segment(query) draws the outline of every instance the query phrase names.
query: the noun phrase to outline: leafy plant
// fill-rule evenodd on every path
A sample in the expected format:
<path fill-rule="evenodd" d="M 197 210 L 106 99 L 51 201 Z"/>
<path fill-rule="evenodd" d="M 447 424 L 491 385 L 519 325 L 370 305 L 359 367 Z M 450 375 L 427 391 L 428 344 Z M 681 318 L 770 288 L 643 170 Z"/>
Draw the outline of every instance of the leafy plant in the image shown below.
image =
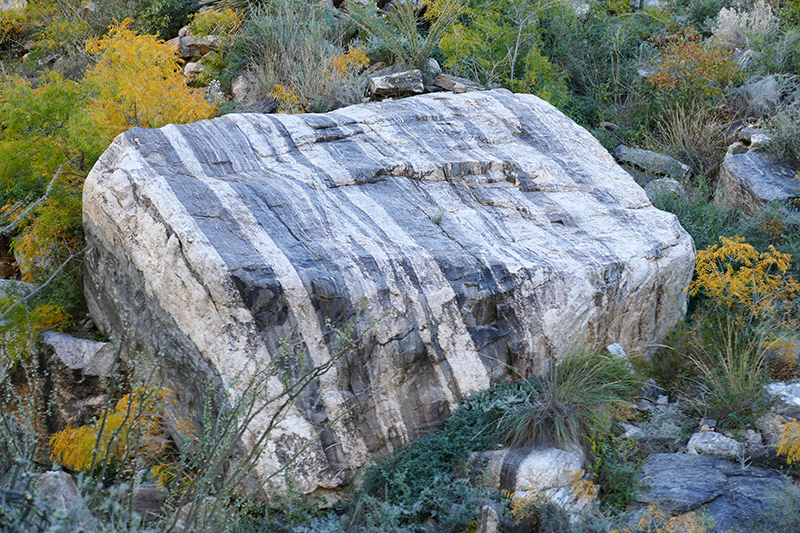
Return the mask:
<path fill-rule="evenodd" d="M 181 75 L 177 50 L 171 49 L 150 35 L 139 35 L 129 28 L 132 21 L 128 19 L 112 27 L 106 36 L 88 41 L 86 45 L 87 52 L 98 55 L 97 62 L 87 70 L 84 81 L 92 91 L 92 98 L 88 107 L 88 112 L 96 126 L 102 129 L 101 138 L 110 140 L 119 132 L 132 127 L 159 127 L 172 123 L 186 123 L 213 117 L 217 111 L 204 100 L 202 92 L 188 88 Z"/>
<path fill-rule="evenodd" d="M 376 40 L 389 49 L 395 60 L 402 66 L 427 70 L 427 63 L 437 45 L 444 35 L 453 25 L 458 15 L 463 8 L 462 0 L 423 0 L 420 4 L 425 10 L 423 17 L 428 26 L 424 36 L 420 33 L 419 24 L 414 6 L 411 2 L 397 2 L 395 13 L 382 16 L 378 15 L 377 5 L 373 2 L 369 2 L 362 6 L 357 3 L 350 4 L 350 17 L 363 33 L 368 40 Z"/>
<path fill-rule="evenodd" d="M 70 470 L 93 474 L 98 465 L 117 471 L 125 466 L 129 458 L 136 455 L 144 456 L 149 463 L 165 451 L 166 441 L 163 434 L 165 430 L 161 423 L 164 411 L 166 396 L 172 392 L 167 389 L 154 389 L 144 386 L 140 386 L 122 397 L 111 412 L 107 413 L 95 423 L 75 428 L 69 427 L 53 435 L 50 439 L 52 450 L 51 458 Z"/>
<path fill-rule="evenodd" d="M 730 308 L 741 307 L 747 314 L 747 323 L 751 323 L 753 319 L 777 312 L 779 308 L 791 302 L 800 292 L 800 284 L 785 272 L 791 268 L 791 256 L 779 252 L 771 245 L 768 252 L 758 252 L 740 237 L 728 238 L 721 235 L 719 243 L 697 253 L 696 275 L 689 288 L 691 295 L 695 296 L 701 294 L 713 299 L 715 303 Z"/>
<path fill-rule="evenodd" d="M 660 56 L 656 71 L 648 76 L 649 83 L 659 90 L 659 96 L 666 101 L 681 104 L 697 99 L 713 102 L 718 101 L 723 95 L 725 89 L 732 86 L 743 79 L 743 74 L 729 51 L 701 41 L 698 36 L 689 33 L 675 36 L 668 41 Z"/>

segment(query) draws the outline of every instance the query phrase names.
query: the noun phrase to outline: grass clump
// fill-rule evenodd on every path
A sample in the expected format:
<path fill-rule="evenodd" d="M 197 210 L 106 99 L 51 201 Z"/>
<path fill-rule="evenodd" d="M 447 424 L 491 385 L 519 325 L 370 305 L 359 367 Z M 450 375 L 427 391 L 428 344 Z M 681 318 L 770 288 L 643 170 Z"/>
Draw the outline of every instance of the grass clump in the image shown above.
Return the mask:
<path fill-rule="evenodd" d="M 248 102 L 241 103 L 245 107 L 260 102 L 277 100 L 271 96 L 279 86 L 297 98 L 297 111 L 322 112 L 362 101 L 363 63 L 343 62 L 340 57 L 348 53 L 346 46 L 347 25 L 334 19 L 329 12 L 314 4 L 305 1 L 271 0 L 250 6 L 242 31 L 231 50 L 229 66 L 222 78 L 223 86 L 229 86 L 235 73 L 242 73 L 248 85 Z"/>
<path fill-rule="evenodd" d="M 511 406 L 498 422 L 504 442 L 514 446 L 526 446 L 541 442 L 548 442 L 557 446 L 586 445 L 586 436 L 590 435 L 599 422 L 610 418 L 610 411 L 615 404 L 630 400 L 641 387 L 642 383 L 626 359 L 588 351 L 574 352 L 553 366 L 544 376 L 531 378 L 521 383 L 524 396 L 518 404 Z"/>

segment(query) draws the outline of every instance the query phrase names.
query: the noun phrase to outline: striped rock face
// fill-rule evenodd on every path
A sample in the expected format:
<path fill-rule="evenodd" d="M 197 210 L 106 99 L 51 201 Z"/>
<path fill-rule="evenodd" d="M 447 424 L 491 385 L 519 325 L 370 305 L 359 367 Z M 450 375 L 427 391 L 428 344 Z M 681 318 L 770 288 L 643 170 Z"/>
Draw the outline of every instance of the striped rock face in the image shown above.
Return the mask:
<path fill-rule="evenodd" d="M 93 246 L 86 259 L 86 295 L 96 324 L 126 342 L 133 340 L 149 349 L 164 379 L 186 411 L 201 407 L 207 377 L 237 393 L 237 376 L 274 355 L 283 339 L 292 335 L 316 365 L 329 359 L 332 349 L 325 322 L 342 325 L 356 316 L 358 349 L 314 384 L 274 431 L 258 468 L 263 480 L 304 444 L 312 443 L 290 469 L 296 485 L 307 492 L 346 485 L 357 468 L 443 422 L 460 399 L 505 377 L 536 374 L 572 347 L 621 343 L 626 350 L 647 348 L 675 324 L 685 310 L 685 293 L 694 265 L 694 244 L 673 215 L 654 209 L 643 191 L 590 134 L 537 97 L 501 91 L 435 94 L 308 115 L 230 115 L 209 121 L 154 130 L 133 129 L 119 136 L 94 167 L 84 187 L 84 229 Z"/>

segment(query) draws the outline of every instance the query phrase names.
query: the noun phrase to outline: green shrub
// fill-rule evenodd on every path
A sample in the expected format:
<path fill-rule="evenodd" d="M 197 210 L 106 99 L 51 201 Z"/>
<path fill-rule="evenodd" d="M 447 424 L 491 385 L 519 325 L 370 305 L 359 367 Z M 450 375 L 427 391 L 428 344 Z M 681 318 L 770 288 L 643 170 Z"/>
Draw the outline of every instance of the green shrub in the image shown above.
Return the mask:
<path fill-rule="evenodd" d="M 286 0 L 269 0 L 251 8 L 240 36 L 231 51 L 229 68 L 220 81 L 229 86 L 233 75 L 241 71 L 245 71 L 252 102 L 265 101 L 278 85 L 297 96 L 299 108 L 305 111 L 322 112 L 358 102 L 362 100 L 363 65 L 353 66 L 344 72 L 333 69 L 334 59 L 346 53 L 343 43 L 346 28 L 323 9 L 309 2 Z"/>
<path fill-rule="evenodd" d="M 395 5 L 396 13 L 380 16 L 374 1 L 362 6 L 354 2 L 349 6 L 351 19 L 360 28 L 363 40 L 377 42 L 388 51 L 392 61 L 405 68 L 415 68 L 428 71 L 428 61 L 445 33 L 452 27 L 463 7 L 462 0 L 424 0 L 420 5 L 425 8 L 423 19 L 428 26 L 423 35 L 420 31 L 421 25 L 412 2 L 400 2 Z"/>

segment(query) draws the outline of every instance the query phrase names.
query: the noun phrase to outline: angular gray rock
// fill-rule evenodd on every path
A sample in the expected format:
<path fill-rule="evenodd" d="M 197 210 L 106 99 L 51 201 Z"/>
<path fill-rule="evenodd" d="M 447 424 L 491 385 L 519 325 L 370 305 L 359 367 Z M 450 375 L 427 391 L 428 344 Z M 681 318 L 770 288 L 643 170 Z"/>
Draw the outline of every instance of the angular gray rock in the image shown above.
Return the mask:
<path fill-rule="evenodd" d="M 687 445 L 687 452 L 690 454 L 701 454 L 721 456 L 736 457 L 743 455 L 745 451 L 745 444 L 721 434 L 713 431 L 703 431 L 692 435 Z"/>
<path fill-rule="evenodd" d="M 264 478 L 305 445 L 309 444 L 290 472 L 303 492 L 340 487 L 351 480 L 355 469 L 441 424 L 461 399 L 507 376 L 539 373 L 573 346 L 621 344 L 632 350 L 644 349 L 665 334 L 683 314 L 694 263 L 694 244 L 673 215 L 654 209 L 643 191 L 590 134 L 538 97 L 499 90 L 462 94 L 438 93 L 384 103 L 355 106 L 322 115 L 229 115 L 210 121 L 153 130 L 133 129 L 119 136 L 92 169 L 84 188 L 84 220 L 87 239 L 95 243 L 85 261 L 85 293 L 94 321 L 103 332 L 127 331 L 156 358 L 165 385 L 175 390 L 179 409 L 201 408 L 207 378 L 228 386 L 234 396 L 241 390 L 240 375 L 277 352 L 282 340 L 293 337 L 311 364 L 323 364 L 332 354 L 326 322 L 342 326 L 355 317 L 357 350 L 314 384 L 274 431 L 258 469 Z M 265 422 L 259 419 L 250 426 L 256 433 Z"/>
<path fill-rule="evenodd" d="M 799 183 L 794 179 L 797 175 L 798 169 L 790 163 L 780 160 L 769 154 L 753 152 L 734 154 L 726 157 L 720 169 L 719 180 L 720 186 L 727 200 L 741 204 L 748 213 L 755 213 L 768 203 L 775 201 L 790 205 L 792 201 L 800 196 L 798 189 Z"/>
<path fill-rule="evenodd" d="M 620 165 L 635 176 L 640 173 L 660 177 L 665 177 L 680 181 L 688 177 L 691 172 L 690 167 L 669 156 L 652 151 L 633 148 L 628 147 L 624 145 L 619 145 L 614 152 L 614 157 Z"/>
<path fill-rule="evenodd" d="M 655 505 L 666 513 L 675 515 L 693 511 L 704 513 L 714 521 L 714 527 L 707 533 L 726 533 L 740 526 L 746 528 L 749 522 L 769 510 L 769 507 L 793 491 L 792 483 L 777 473 L 760 467 L 748 466 L 709 456 L 682 454 L 657 454 L 646 459 L 642 469 L 642 488 L 637 492 L 636 501 Z"/>
<path fill-rule="evenodd" d="M 373 76 L 369 78 L 369 94 L 377 96 L 396 96 L 410 94 L 419 94 L 425 91 L 422 73 L 419 69 L 380 76 Z"/>
<path fill-rule="evenodd" d="M 49 405 L 47 420 L 48 431 L 52 433 L 63 430 L 68 425 L 76 427 L 90 423 L 96 416 L 100 415 L 108 403 L 115 373 L 116 352 L 110 344 L 77 338 L 67 334 L 45 331 L 40 335 L 41 343 L 41 365 L 44 370 L 44 396 Z"/>
<path fill-rule="evenodd" d="M 482 86 L 476 82 L 468 79 L 444 74 L 439 74 L 434 81 L 434 85 L 442 89 L 456 93 L 462 93 L 477 90 L 482 90 Z"/>

